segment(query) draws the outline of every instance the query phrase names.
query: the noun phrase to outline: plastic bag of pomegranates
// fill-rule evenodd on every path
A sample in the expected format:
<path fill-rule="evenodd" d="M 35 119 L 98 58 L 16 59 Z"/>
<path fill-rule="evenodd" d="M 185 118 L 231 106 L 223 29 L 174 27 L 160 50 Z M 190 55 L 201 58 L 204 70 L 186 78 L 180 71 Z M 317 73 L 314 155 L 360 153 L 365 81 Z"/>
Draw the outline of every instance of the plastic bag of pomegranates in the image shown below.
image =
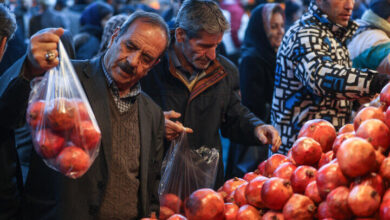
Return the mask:
<path fill-rule="evenodd" d="M 201 147 L 196 149 L 191 148 L 188 143 L 187 135 L 184 131 L 178 139 L 174 140 L 164 158 L 162 168 L 162 175 L 159 187 L 160 205 L 160 210 L 165 210 L 167 207 L 175 213 L 179 213 L 182 208 L 182 202 L 193 192 L 201 188 L 213 188 L 214 186 L 218 165 L 218 161 L 220 157 L 218 150 L 214 148 Z"/>
<path fill-rule="evenodd" d="M 34 79 L 31 84 L 32 89 L 29 98 L 28 106 L 26 114 L 26 120 L 30 127 L 34 148 L 48 166 L 53 169 L 60 172 L 73 179 L 81 177 L 89 168 L 98 154 L 100 146 L 101 136 L 101 132 L 84 91 L 63 46 L 61 42 L 59 44 L 59 65 L 46 72 L 44 76 Z"/>

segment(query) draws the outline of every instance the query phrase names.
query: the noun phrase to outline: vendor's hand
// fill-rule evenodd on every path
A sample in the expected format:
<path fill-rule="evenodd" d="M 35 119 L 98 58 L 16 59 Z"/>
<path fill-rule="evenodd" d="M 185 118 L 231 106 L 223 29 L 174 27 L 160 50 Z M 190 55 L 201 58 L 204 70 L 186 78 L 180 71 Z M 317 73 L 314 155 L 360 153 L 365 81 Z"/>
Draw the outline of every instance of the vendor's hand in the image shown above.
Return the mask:
<path fill-rule="evenodd" d="M 60 28 L 49 28 L 41 31 L 35 34 L 31 37 L 30 42 L 28 49 L 28 53 L 27 66 L 28 68 L 25 73 L 25 77 L 31 79 L 36 76 L 38 76 L 42 74 L 46 71 L 58 65 L 59 63 L 57 46 L 59 42 L 60 38 L 64 34 L 64 29 Z M 49 55 L 52 54 L 52 59 Z"/>
<path fill-rule="evenodd" d="M 188 133 L 193 133 L 193 130 L 190 128 L 184 127 L 183 124 L 177 121 L 173 121 L 169 119 L 175 119 L 180 117 L 182 115 L 181 114 L 172 110 L 171 111 L 165 112 L 164 111 L 165 121 L 165 135 L 167 139 L 167 140 L 171 141 L 175 139 L 184 131 Z"/>
<path fill-rule="evenodd" d="M 277 152 L 281 144 L 281 139 L 278 132 L 273 126 L 269 125 L 261 125 L 255 128 L 255 134 L 258 139 L 263 143 L 261 144 L 271 144 L 272 146 L 271 150 L 273 151 L 271 152 Z"/>

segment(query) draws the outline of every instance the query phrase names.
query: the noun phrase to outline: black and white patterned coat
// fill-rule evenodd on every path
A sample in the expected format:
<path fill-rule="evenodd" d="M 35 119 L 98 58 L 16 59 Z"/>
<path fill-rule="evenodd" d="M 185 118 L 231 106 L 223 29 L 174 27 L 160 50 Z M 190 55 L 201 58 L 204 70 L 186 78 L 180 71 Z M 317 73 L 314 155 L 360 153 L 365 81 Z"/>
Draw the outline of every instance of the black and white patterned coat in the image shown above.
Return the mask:
<path fill-rule="evenodd" d="M 360 70 L 353 68 L 345 42 L 353 35 L 357 28 L 356 24 L 350 20 L 348 27 L 344 28 L 331 22 L 327 19 L 327 15 L 321 12 L 316 5 L 312 3 L 307 13 L 288 30 L 278 51 L 275 78 L 275 85 L 271 116 L 271 122 L 279 131 L 282 138 L 282 145 L 278 151 L 285 154 L 292 145 L 303 124 L 308 120 L 321 118 L 331 122 L 337 129 L 349 122 L 349 118 L 352 111 L 353 100 L 370 95 L 369 88 L 372 78 L 376 72 L 369 70 Z"/>

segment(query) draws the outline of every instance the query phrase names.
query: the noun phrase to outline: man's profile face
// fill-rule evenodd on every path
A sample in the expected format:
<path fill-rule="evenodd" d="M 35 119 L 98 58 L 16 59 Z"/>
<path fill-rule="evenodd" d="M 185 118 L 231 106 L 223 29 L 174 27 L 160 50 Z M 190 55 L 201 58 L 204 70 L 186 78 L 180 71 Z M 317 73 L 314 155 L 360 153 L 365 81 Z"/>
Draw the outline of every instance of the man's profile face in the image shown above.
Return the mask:
<path fill-rule="evenodd" d="M 201 70 L 205 69 L 209 66 L 211 61 L 213 61 L 216 57 L 216 48 L 221 41 L 222 41 L 223 33 L 211 34 L 205 31 L 201 31 L 198 36 L 190 39 L 183 29 L 177 27 L 176 32 L 176 39 L 179 48 L 188 62 L 191 63 L 194 68 Z"/>
<path fill-rule="evenodd" d="M 119 29 L 116 30 L 113 35 L 109 47 L 105 56 L 105 65 L 108 71 L 109 72 L 119 88 L 130 88 L 138 82 L 141 78 L 145 76 L 150 69 L 157 63 L 160 56 L 165 49 L 167 40 L 166 34 L 162 28 L 143 22 L 142 18 L 133 22 L 128 29 L 122 36 L 118 37 Z"/>
<path fill-rule="evenodd" d="M 320 9 L 322 11 L 326 14 L 328 15 L 329 20 L 344 27 L 347 27 L 351 16 L 354 5 L 354 0 L 317 0 L 317 5 Z"/>

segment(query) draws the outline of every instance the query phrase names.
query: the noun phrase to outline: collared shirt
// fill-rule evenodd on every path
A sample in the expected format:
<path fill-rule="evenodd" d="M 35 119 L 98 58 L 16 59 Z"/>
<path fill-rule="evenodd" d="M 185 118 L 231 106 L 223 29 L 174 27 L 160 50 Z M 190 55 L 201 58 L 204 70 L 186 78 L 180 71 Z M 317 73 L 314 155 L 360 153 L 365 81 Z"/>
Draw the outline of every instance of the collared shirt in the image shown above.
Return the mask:
<path fill-rule="evenodd" d="M 139 95 L 141 91 L 141 87 L 139 82 L 133 86 L 130 91 L 126 94 L 124 96 L 120 97 L 119 92 L 119 90 L 116 84 L 111 76 L 107 71 L 104 65 L 104 56 L 102 56 L 101 61 L 102 68 L 105 76 L 112 95 L 116 104 L 117 107 L 121 114 L 122 113 L 127 112 L 130 108 L 135 98 Z"/>

